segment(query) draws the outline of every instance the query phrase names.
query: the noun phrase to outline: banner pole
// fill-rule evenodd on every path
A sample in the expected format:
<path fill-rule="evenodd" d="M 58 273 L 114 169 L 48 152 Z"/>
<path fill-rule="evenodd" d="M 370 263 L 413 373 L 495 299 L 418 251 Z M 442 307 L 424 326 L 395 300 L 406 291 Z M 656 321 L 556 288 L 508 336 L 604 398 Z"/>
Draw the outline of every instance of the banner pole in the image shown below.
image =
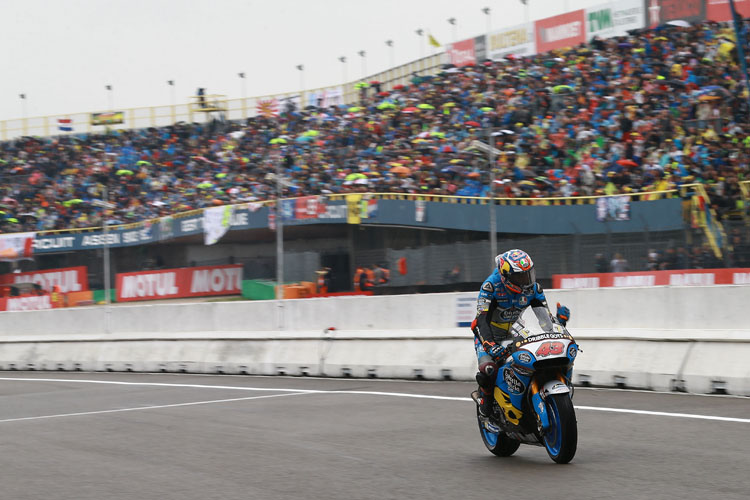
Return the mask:
<path fill-rule="evenodd" d="M 106 180 L 104 188 L 104 198 L 105 206 L 101 208 L 103 216 L 102 221 L 104 243 L 103 248 L 104 270 L 105 305 L 105 333 L 108 334 L 111 332 L 110 317 L 111 295 L 110 289 L 111 285 L 110 272 L 111 274 L 110 263 L 110 255 L 108 235 L 109 231 L 108 229 L 107 214 L 108 197 L 109 179 Z"/>
<path fill-rule="evenodd" d="M 281 161 L 282 157 L 279 152 L 279 156 L 276 160 L 276 190 L 277 194 L 276 203 L 276 244 L 277 266 L 277 278 L 276 295 L 279 311 L 279 315 L 278 322 L 280 331 L 284 329 L 283 312 L 283 305 L 284 293 L 283 289 L 284 269 L 283 240 L 283 219 L 281 198 L 282 194 L 281 173 Z"/>

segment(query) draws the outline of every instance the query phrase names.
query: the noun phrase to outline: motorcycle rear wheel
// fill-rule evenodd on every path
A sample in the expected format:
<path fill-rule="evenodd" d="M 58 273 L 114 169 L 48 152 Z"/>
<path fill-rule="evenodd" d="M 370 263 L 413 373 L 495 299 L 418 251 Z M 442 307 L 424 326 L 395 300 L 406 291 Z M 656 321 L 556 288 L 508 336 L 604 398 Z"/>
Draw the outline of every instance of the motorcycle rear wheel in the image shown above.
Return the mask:
<path fill-rule="evenodd" d="M 511 456 L 520 447 L 520 442 L 511 438 L 506 434 L 502 432 L 496 434 L 489 431 L 484 427 L 482 420 L 477 407 L 477 418 L 481 437 L 484 444 L 488 450 L 496 456 L 505 457 Z"/>
<path fill-rule="evenodd" d="M 549 412 L 550 424 L 550 428 L 543 437 L 544 444 L 550 458 L 557 463 L 564 464 L 570 462 L 575 455 L 577 448 L 577 424 L 573 404 L 569 394 L 553 394 L 549 396 L 546 401 Z"/>

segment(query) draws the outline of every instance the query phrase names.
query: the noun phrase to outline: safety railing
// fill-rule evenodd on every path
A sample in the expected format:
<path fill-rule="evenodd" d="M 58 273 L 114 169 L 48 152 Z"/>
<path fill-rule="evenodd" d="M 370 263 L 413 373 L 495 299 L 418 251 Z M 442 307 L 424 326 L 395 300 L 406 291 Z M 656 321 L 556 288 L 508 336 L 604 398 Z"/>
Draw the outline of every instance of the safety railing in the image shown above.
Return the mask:
<path fill-rule="evenodd" d="M 360 97 L 361 89 L 354 87 L 359 82 L 378 81 L 383 90 L 389 90 L 398 85 L 410 85 L 414 76 L 434 75 L 440 71 L 445 53 L 439 53 L 356 80 L 321 88 L 262 96 L 229 99 L 219 95 L 190 96 L 187 103 L 109 110 L 98 112 L 80 112 L 37 117 L 26 117 L 0 121 L 0 141 L 22 136 L 52 136 L 81 133 L 94 133 L 117 130 L 167 126 L 180 122 L 208 121 L 215 116 L 198 106 L 202 97 L 207 104 L 219 104 L 213 111 L 221 112 L 226 120 L 240 120 L 261 115 L 273 115 L 283 111 L 285 105 L 290 102 L 303 109 L 308 106 L 324 107 L 334 105 L 357 103 Z M 97 120 L 94 115 L 118 115 L 118 120 Z"/>

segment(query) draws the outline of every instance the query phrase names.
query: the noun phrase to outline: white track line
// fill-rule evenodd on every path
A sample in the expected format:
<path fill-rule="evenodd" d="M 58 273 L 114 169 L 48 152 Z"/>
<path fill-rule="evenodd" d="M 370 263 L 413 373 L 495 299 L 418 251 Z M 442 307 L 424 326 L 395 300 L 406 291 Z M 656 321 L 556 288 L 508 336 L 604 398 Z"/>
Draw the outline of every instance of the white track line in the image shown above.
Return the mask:
<path fill-rule="evenodd" d="M 147 406 L 106 410 L 48 415 L 2 419 L 1 418 L 0 423 L 57 418 L 103 414 L 125 412 L 139 411 L 156 409 L 214 404 L 241 401 L 282 397 L 288 396 L 303 395 L 307 393 L 285 393 L 280 394 L 239 398 L 225 399 L 172 404 Z"/>
<path fill-rule="evenodd" d="M 0 380 L 28 382 L 56 382 L 134 386 L 212 389 L 247 391 L 269 391 L 285 393 L 272 395 L 186 403 L 87 412 L 0 420 L 0 423 L 12 421 L 26 420 L 109 413 L 208 404 L 276 397 L 287 395 L 324 394 L 373 395 L 379 396 L 456 401 L 472 401 L 471 398 L 404 393 L 371 391 L 332 390 L 320 390 L 232 386 L 216 385 L 138 382 L 107 381 L 86 379 L 28 378 L 12 377 L 0 377 Z M 629 409 L 585 406 L 575 406 L 577 410 L 633 414 L 731 422 L 750 423 L 750 419 L 707 415 L 676 413 Z"/>

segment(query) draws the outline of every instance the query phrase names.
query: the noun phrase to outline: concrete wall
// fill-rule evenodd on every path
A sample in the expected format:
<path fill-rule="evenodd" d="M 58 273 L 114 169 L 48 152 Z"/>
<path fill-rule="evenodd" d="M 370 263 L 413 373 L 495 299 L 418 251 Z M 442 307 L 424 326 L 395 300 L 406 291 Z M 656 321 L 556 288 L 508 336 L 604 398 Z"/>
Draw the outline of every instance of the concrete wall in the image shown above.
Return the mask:
<path fill-rule="evenodd" d="M 379 377 L 472 379 L 476 367 L 471 335 L 467 328 L 457 328 L 457 301 L 473 294 L 447 294 L 310 299 L 286 301 L 223 302 L 95 307 L 32 312 L 0 313 L 0 369 L 173 371 Z M 647 289 L 556 290 L 547 293 L 552 308 L 558 300 L 572 308 L 570 329 L 583 350 L 576 363 L 576 382 L 607 386 L 621 385 L 662 390 L 682 389 L 705 394 L 723 386 L 729 393 L 750 395 L 750 328 L 744 320 L 745 307 L 750 301 L 750 286 L 719 286 L 711 287 L 658 287 Z"/>

